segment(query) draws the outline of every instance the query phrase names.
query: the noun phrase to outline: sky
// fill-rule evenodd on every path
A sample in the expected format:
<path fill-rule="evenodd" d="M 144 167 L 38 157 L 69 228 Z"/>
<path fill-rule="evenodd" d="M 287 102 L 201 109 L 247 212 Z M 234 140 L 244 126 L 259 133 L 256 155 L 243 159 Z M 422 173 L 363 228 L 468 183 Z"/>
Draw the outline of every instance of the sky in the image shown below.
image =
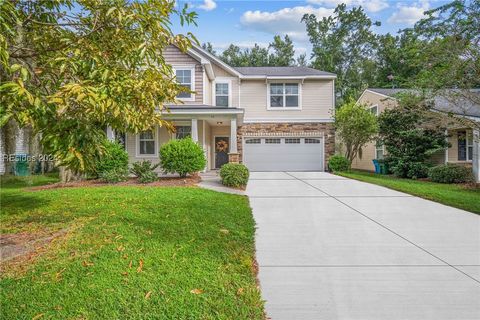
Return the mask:
<path fill-rule="evenodd" d="M 340 3 L 344 3 L 349 7 L 361 5 L 372 20 L 381 22 L 381 26 L 373 29 L 378 33 L 395 33 L 404 28 L 413 26 L 415 22 L 422 18 L 424 11 L 437 7 L 449 1 L 441 0 L 320 0 L 286 1 L 278 0 L 262 1 L 240 0 L 233 1 L 227 0 L 178 0 L 177 4 L 182 7 L 186 2 L 191 9 L 198 13 L 197 27 L 179 28 L 178 21 L 174 21 L 174 31 L 179 32 L 191 31 L 198 39 L 200 43 L 211 42 L 217 52 L 223 51 L 229 44 L 233 43 L 243 48 L 252 47 L 255 43 L 265 47 L 272 41 L 274 35 L 289 35 L 294 42 L 297 56 L 306 52 L 308 59 L 311 50 L 304 24 L 300 22 L 303 15 L 313 13 L 320 18 L 332 14 L 334 8 Z"/>

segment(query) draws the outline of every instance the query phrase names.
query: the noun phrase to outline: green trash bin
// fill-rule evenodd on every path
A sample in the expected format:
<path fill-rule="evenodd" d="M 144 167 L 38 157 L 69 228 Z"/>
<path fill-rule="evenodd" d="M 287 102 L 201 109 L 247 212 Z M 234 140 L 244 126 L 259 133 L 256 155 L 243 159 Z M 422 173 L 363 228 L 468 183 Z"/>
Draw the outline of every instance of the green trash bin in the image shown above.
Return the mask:
<path fill-rule="evenodd" d="M 16 176 L 26 176 L 30 175 L 30 172 L 28 163 L 27 159 L 27 155 L 16 155 L 15 158 L 15 162 L 14 171 Z"/>
<path fill-rule="evenodd" d="M 378 162 L 379 168 L 379 173 L 384 175 L 388 174 L 388 168 L 386 164 L 383 160 L 379 160 Z"/>

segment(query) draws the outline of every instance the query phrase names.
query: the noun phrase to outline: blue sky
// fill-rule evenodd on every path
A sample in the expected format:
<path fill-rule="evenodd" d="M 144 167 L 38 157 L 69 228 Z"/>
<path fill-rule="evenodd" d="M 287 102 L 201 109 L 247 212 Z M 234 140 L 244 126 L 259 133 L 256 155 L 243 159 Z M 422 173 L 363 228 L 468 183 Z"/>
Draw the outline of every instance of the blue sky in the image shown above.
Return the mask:
<path fill-rule="evenodd" d="M 254 42 L 266 47 L 276 33 L 282 35 L 288 34 L 293 40 L 298 54 L 305 52 L 310 53 L 310 47 L 304 25 L 299 22 L 304 13 L 313 13 L 320 17 L 330 15 L 338 3 L 346 3 L 349 7 L 361 5 L 372 20 L 382 22 L 381 27 L 375 28 L 378 33 L 395 33 L 400 29 L 411 26 L 422 17 L 424 11 L 439 6 L 449 1 L 439 0 L 317 0 L 293 1 L 261 1 L 239 0 L 235 1 L 219 0 L 192 0 L 188 1 L 178 0 L 178 5 L 183 7 L 186 2 L 198 15 L 198 27 L 187 28 L 196 35 L 200 42 L 211 42 L 217 51 L 223 51 L 231 42 L 244 48 L 253 46 Z M 182 32 L 186 30 L 180 28 L 175 24 L 175 32 Z"/>

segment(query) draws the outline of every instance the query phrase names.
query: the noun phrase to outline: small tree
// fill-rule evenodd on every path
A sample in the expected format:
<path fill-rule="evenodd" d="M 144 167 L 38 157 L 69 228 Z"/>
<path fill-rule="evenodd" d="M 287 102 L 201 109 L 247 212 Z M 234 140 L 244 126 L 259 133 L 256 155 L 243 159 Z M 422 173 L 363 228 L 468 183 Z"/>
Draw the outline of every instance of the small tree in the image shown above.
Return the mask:
<path fill-rule="evenodd" d="M 429 122 L 428 114 L 420 111 L 424 109 L 423 105 L 416 107 L 414 97 L 405 96 L 399 98 L 399 107 L 384 111 L 379 118 L 379 133 L 381 138 L 384 143 L 387 153 L 386 159 L 390 167 L 397 176 L 411 178 L 419 178 L 426 177 L 428 173 L 428 166 L 426 163 L 432 154 L 448 147 L 447 137 L 444 128 L 433 126 Z"/>
<path fill-rule="evenodd" d="M 377 133 L 378 129 L 376 116 L 369 111 L 364 105 L 357 105 L 354 101 L 350 101 L 337 110 L 335 116 L 335 126 L 337 134 L 341 139 L 345 147 L 345 156 L 351 163 L 357 155 L 361 157 L 362 147 L 367 143 L 373 140 Z"/>

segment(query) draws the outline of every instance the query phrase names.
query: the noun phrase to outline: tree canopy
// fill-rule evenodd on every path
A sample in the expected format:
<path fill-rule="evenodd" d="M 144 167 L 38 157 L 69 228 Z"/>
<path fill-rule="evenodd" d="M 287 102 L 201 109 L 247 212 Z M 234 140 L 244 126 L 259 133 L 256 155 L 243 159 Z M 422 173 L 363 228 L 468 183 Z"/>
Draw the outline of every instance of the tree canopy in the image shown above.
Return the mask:
<path fill-rule="evenodd" d="M 218 55 L 220 59 L 232 66 L 238 67 L 255 66 L 292 66 L 296 64 L 305 65 L 307 64 L 305 55 L 300 55 L 296 61 L 295 58 L 295 51 L 293 43 L 289 36 L 287 35 L 283 38 L 277 35 L 276 35 L 267 48 L 263 47 L 256 43 L 252 48 L 241 49 L 238 45 L 231 44 L 219 55 L 214 51 L 212 44 L 208 42 L 203 44 L 202 48 L 215 55 Z"/>
<path fill-rule="evenodd" d="M 102 151 L 103 127 L 110 126 L 115 129 L 136 132 L 148 129 L 155 125 L 168 125 L 157 111 L 166 103 L 173 102 L 181 87 L 174 81 L 171 68 L 165 61 L 161 53 L 164 48 L 172 44 L 186 51 L 196 39 L 192 34 L 173 34 L 171 20 L 173 15 L 179 16 L 181 24 L 195 24 L 196 13 L 176 9 L 174 1 L 164 0 L 135 1 L 131 0 L 52 0 L 48 1 L 1 1 L 0 6 L 0 112 L 1 125 L 12 118 L 22 125 L 31 125 L 41 137 L 47 152 L 52 153 L 60 165 L 65 165 L 74 171 L 81 172 L 94 165 L 94 160 Z"/>

